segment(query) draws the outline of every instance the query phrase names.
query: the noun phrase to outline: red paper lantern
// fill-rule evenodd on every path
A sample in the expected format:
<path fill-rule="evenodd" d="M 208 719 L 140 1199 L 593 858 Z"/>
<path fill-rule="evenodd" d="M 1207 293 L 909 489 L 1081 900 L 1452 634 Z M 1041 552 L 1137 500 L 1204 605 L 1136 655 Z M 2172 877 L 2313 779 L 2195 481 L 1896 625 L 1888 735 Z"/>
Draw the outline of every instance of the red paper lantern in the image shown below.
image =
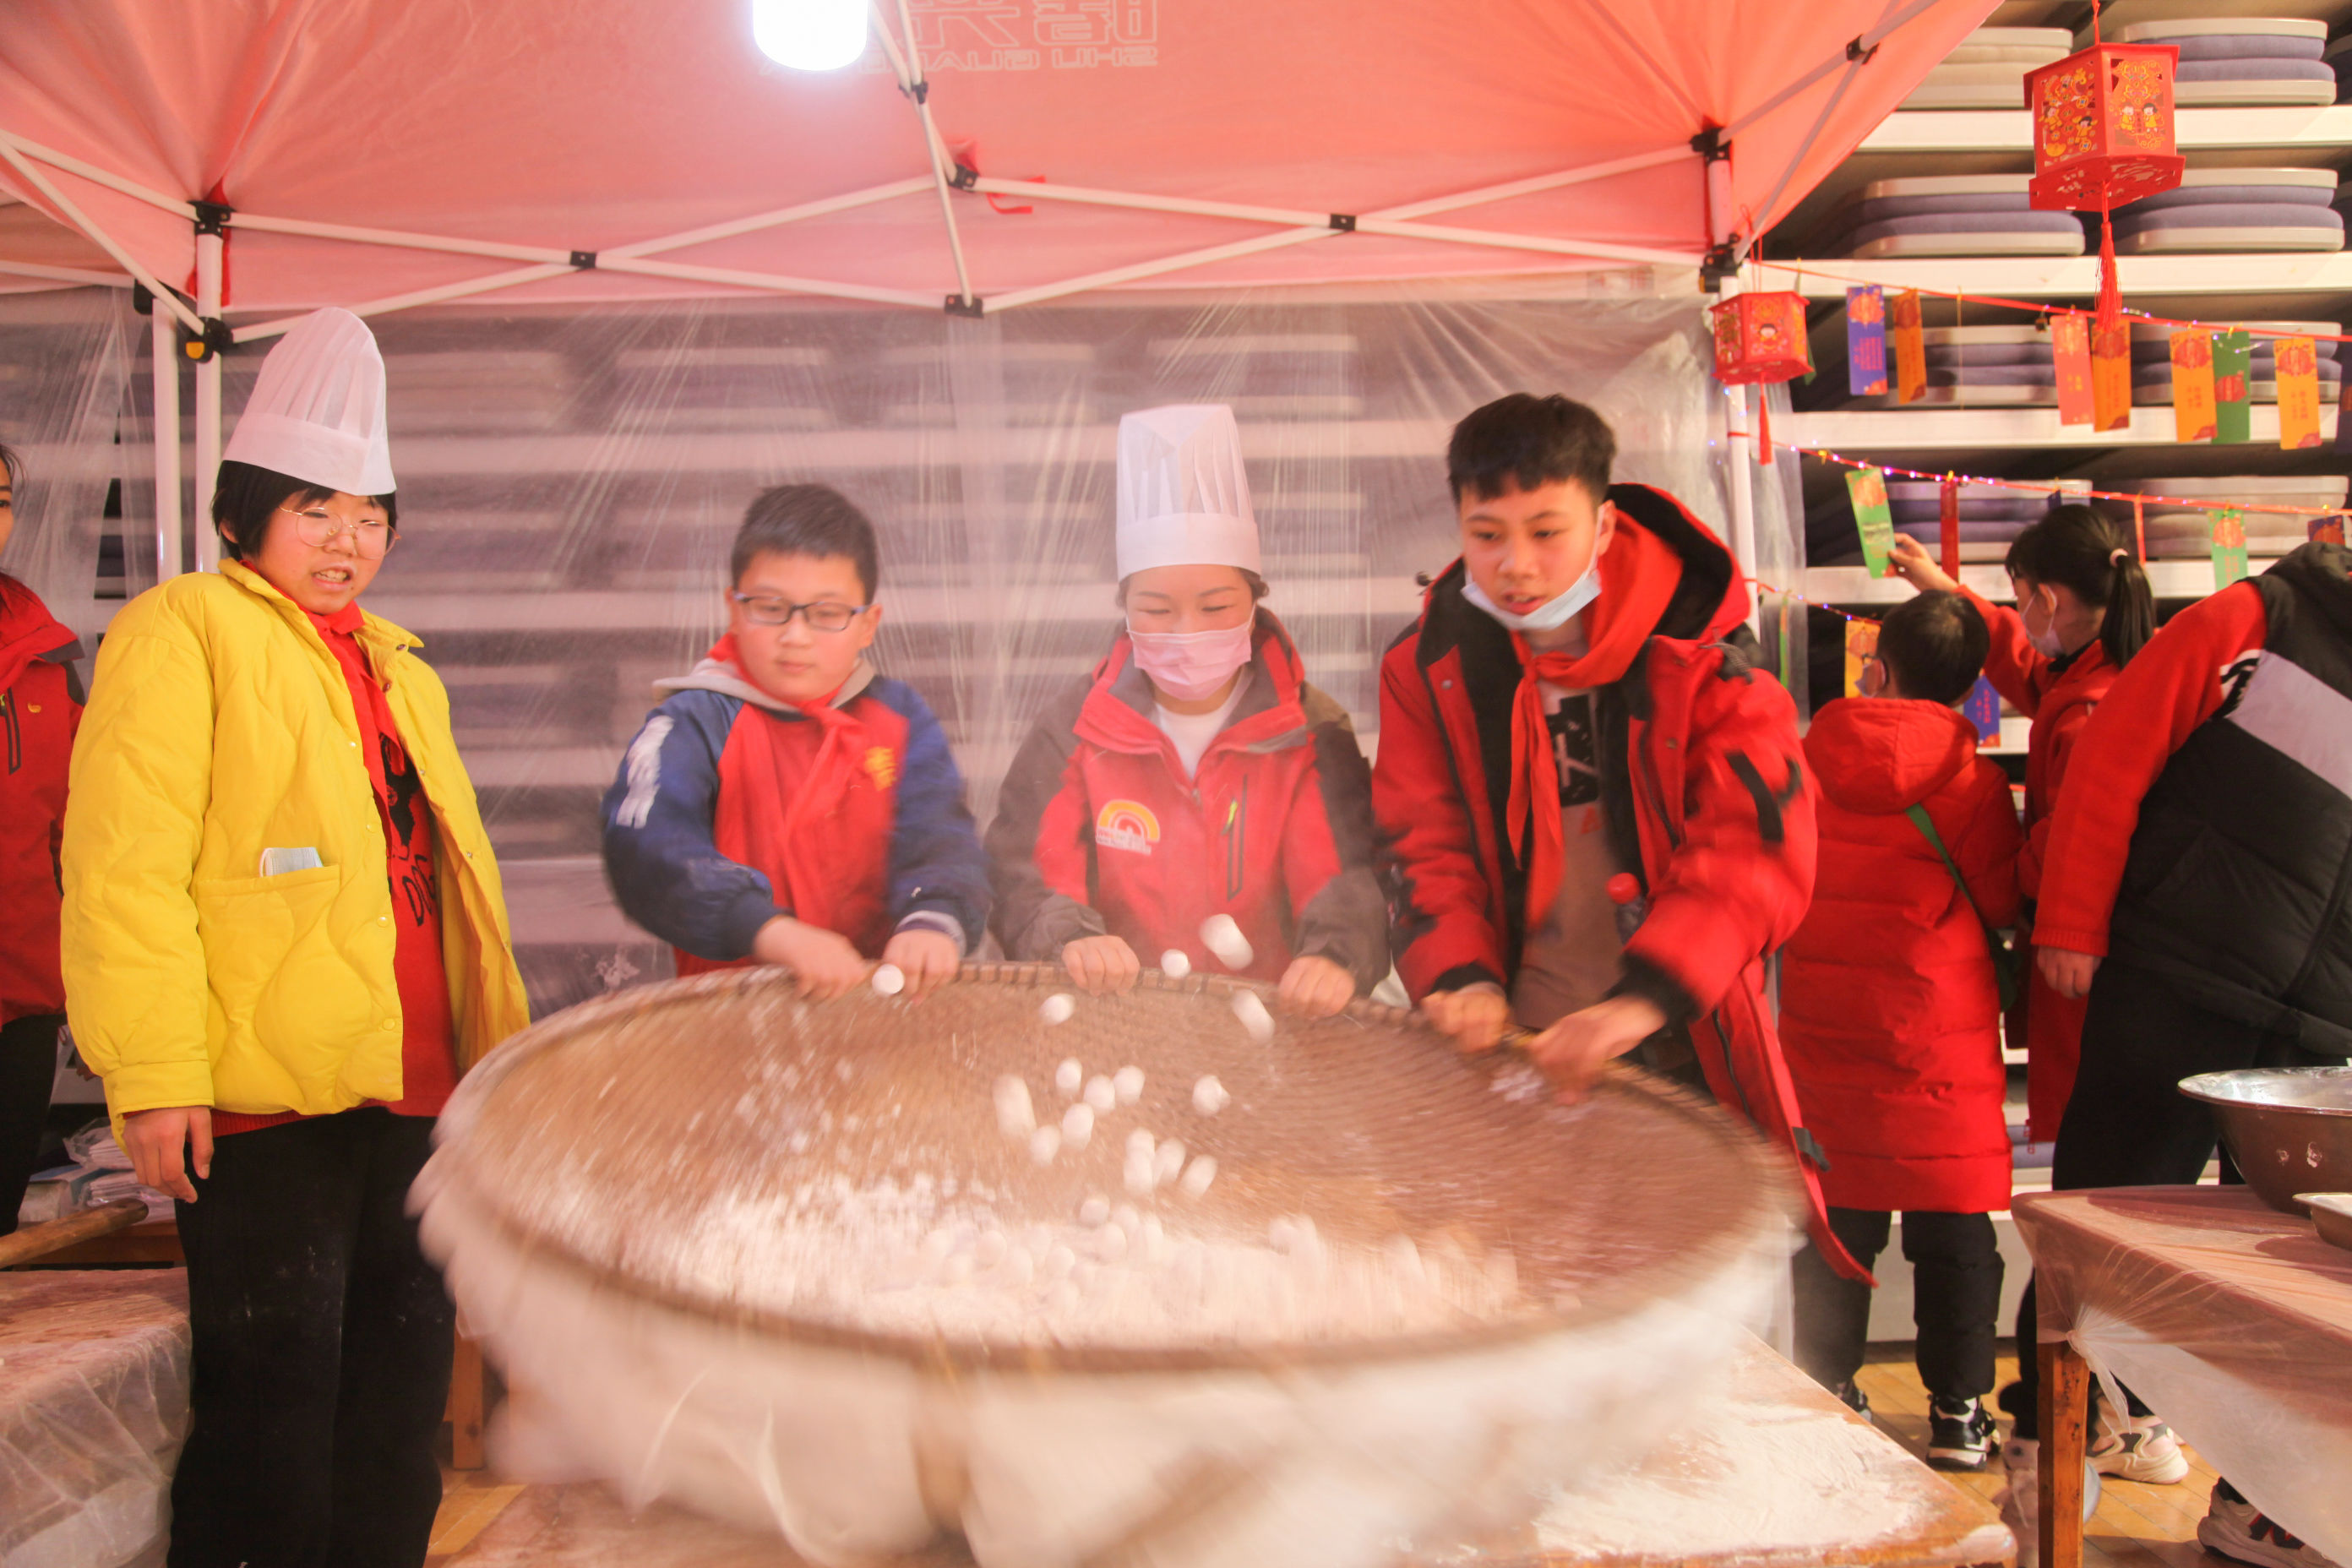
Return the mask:
<path fill-rule="evenodd" d="M 2025 77 L 2025 101 L 2032 115 L 2036 172 L 2028 188 L 2033 208 L 2103 211 L 2180 184 L 2186 161 L 2176 152 L 2173 86 L 2179 50 L 2174 45 L 2097 44 Z"/>
<path fill-rule="evenodd" d="M 1794 291 L 1740 293 L 1712 307 L 1717 377 L 1727 385 L 1784 382 L 1811 371 L 1804 299 Z"/>

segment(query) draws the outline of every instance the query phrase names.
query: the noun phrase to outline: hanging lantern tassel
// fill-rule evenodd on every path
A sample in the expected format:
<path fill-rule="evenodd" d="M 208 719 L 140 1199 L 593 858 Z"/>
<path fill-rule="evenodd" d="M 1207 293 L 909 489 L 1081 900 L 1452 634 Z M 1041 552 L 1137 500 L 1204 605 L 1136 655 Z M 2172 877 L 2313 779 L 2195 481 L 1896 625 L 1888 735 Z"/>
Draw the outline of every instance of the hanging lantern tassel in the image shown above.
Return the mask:
<path fill-rule="evenodd" d="M 1757 461 L 1759 466 L 1770 467 L 1773 460 L 1768 390 L 1759 386 L 1758 392 L 1758 420 Z"/>
<path fill-rule="evenodd" d="M 2133 500 L 2133 510 L 2136 552 L 2137 558 L 2144 567 L 2148 559 L 2146 534 L 2143 500 L 2136 495 Z"/>
<path fill-rule="evenodd" d="M 2099 331 L 2111 331 L 2123 322 L 2116 254 L 2114 240 L 2111 206 L 2103 205 L 2101 209 L 2100 283 L 2095 325 Z"/>
<path fill-rule="evenodd" d="M 1948 472 L 1942 479 L 1939 485 L 1940 565 L 1946 574 L 1957 577 L 1960 569 L 1959 487 L 1956 477 Z"/>

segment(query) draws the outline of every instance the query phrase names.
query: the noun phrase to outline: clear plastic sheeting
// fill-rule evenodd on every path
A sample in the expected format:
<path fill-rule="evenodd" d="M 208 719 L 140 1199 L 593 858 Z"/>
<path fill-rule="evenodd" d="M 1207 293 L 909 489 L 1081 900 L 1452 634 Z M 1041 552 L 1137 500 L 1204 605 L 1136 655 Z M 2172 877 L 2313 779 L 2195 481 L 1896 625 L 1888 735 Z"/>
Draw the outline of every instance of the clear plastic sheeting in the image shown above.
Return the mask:
<path fill-rule="evenodd" d="M 2173 1187 L 2019 1195 L 2016 1221 L 2034 1257 L 2042 1341 L 2063 1340 L 2145 1400 L 2258 1509 L 2336 1563 L 2352 1561 L 2352 1253 L 2319 1240 L 2309 1220 L 2271 1210 L 2246 1187 Z"/>
<path fill-rule="evenodd" d="M 539 1012 L 668 971 L 667 952 L 622 920 L 601 885 L 596 806 L 662 676 L 684 671 L 720 632 L 727 547 L 747 503 L 761 487 L 795 479 L 834 483 L 870 512 L 883 535 L 881 666 L 920 689 L 944 720 L 984 824 L 1008 759 L 1047 695 L 1092 667 L 1114 634 L 1114 429 L 1121 413 L 1171 401 L 1230 403 L 1239 417 L 1276 610 L 1298 639 L 1309 677 L 1349 709 L 1367 751 L 1377 745 L 1376 660 L 1419 606 L 1415 574 L 1441 569 L 1456 551 L 1442 454 L 1453 421 L 1506 391 L 1560 392 L 1595 404 L 1618 428 L 1621 477 L 1668 488 L 1730 540 L 1723 395 L 1711 379 L 1701 298 L 1612 298 L 1628 279 L 1606 274 L 1542 286 L 1554 297 L 1426 301 L 1379 288 L 1336 299 L 1236 294 L 1205 302 L 1130 300 L 1040 308 L 978 321 L 903 310 L 748 300 L 559 308 L 445 307 L 375 319 L 388 372 L 403 532 L 366 604 L 415 633 L 450 689 L 456 730 L 504 867 L 520 954 Z M 145 347 L 148 322 L 98 290 L 0 300 L 0 332 L 51 372 L 38 398 L 0 405 L 0 429 L 30 416 L 80 434 L 35 447 L 47 475 L 124 473 L 129 591 L 154 580 L 145 359 L 127 387 L 112 365 Z M 1793 582 L 1793 510 L 1765 473 L 1751 475 L 1762 579 Z M 26 519 L 60 586 L 88 572 L 95 536 L 67 547 L 50 505 Z M 223 401 L 233 421 L 268 344 L 257 342 L 226 360 Z M 1785 644 L 1769 604 L 1761 633 L 1769 658 Z"/>
<path fill-rule="evenodd" d="M 0 299 L 0 442 L 16 449 L 25 468 L 14 496 L 16 533 L 0 560 L 0 570 L 26 583 L 44 597 L 52 614 L 80 635 L 88 650 L 115 606 L 96 599 L 109 489 L 122 473 L 122 456 L 115 442 L 131 369 L 130 345 L 147 325 L 132 313 L 126 292 L 80 288 Z"/>
<path fill-rule="evenodd" d="M 0 1568 L 111 1568 L 161 1563 L 171 1475 L 186 1428 L 190 1356 L 184 1270 L 0 1273 Z"/>

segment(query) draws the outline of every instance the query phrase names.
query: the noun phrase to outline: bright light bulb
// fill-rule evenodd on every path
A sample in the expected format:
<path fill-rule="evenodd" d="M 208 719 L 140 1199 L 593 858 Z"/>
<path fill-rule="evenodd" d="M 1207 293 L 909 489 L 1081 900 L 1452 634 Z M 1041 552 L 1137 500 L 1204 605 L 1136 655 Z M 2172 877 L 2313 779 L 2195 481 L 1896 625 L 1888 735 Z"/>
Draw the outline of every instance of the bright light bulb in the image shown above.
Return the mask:
<path fill-rule="evenodd" d="M 816 71 L 838 69 L 856 62 L 866 49 L 867 6 L 865 0 L 751 0 L 753 39 L 761 52 L 781 65 L 796 69 Z"/>

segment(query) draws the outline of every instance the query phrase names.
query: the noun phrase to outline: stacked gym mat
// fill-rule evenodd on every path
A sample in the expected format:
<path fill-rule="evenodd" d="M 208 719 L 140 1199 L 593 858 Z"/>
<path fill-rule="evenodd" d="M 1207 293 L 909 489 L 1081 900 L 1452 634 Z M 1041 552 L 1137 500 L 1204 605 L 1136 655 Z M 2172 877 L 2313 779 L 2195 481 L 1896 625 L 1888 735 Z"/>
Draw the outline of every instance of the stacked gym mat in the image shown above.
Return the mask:
<path fill-rule="evenodd" d="M 2028 194 L 2029 175 L 2020 174 L 1910 177 L 1874 182 L 1828 216 L 1810 247 L 1816 255 L 1864 259 L 1927 257 L 2018 256 L 2061 257 L 2083 255 L 2085 241 L 2079 219 L 2072 212 L 2032 210 Z"/>
<path fill-rule="evenodd" d="M 2073 39 L 2068 29 L 2040 27 L 1984 27 L 1973 31 L 1934 68 L 1899 107 L 1905 110 L 2014 110 L 2021 103 L 2022 79 L 2027 72 L 2056 62 L 2073 51 Z"/>
<path fill-rule="evenodd" d="M 2342 250 L 2345 241 L 2344 217 L 2333 205 L 2338 194 L 2336 173 L 2326 168 L 2210 168 L 2188 170 L 2179 187 L 2139 199 L 2114 213 L 2116 250 L 2122 255 Z"/>
<path fill-rule="evenodd" d="M 2336 70 L 2326 59 L 2327 24 L 2320 21 L 2293 17 L 2230 17 L 2138 22 L 2121 28 L 2112 37 L 2116 42 L 2174 45 L 2180 52 L 2174 89 L 2176 105 L 2183 107 L 2324 105 L 2336 101 Z M 2077 47 L 2088 46 L 2088 29 L 2077 37 Z"/>

